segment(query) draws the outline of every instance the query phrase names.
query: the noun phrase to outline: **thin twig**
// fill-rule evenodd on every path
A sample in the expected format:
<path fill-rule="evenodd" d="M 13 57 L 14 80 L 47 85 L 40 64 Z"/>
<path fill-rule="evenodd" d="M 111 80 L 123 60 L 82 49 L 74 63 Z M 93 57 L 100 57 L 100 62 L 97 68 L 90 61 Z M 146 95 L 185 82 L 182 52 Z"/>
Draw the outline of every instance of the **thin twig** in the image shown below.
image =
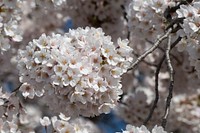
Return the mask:
<path fill-rule="evenodd" d="M 167 56 L 163 55 L 158 65 L 157 66 L 155 74 L 155 99 L 152 107 L 148 116 L 145 120 L 143 124 L 146 125 L 147 125 L 148 122 L 152 117 L 154 111 L 157 106 L 157 105 L 159 98 L 158 83 L 159 75 L 161 67 L 166 57 Z"/>
<path fill-rule="evenodd" d="M 124 5 L 121 6 L 121 7 L 123 11 L 123 16 L 126 22 L 128 23 L 128 19 L 126 9 Z M 130 31 L 127 23 L 127 37 L 130 41 Z"/>
<path fill-rule="evenodd" d="M 167 32 L 156 41 L 153 46 L 144 53 L 139 57 L 137 59 L 132 65 L 131 63 L 130 69 L 129 67 L 128 71 L 134 68 L 137 64 L 141 62 L 141 60 L 142 60 L 148 55 L 154 51 L 159 45 L 162 41 L 168 37 L 172 30 L 171 27 Z"/>
<path fill-rule="evenodd" d="M 152 107 L 148 116 L 145 120 L 143 124 L 146 125 L 148 122 L 152 117 L 154 111 L 157 106 L 157 105 L 159 98 L 158 84 L 158 80 L 161 67 L 166 57 L 166 55 L 164 54 L 161 59 L 158 65 L 157 66 L 155 74 L 155 99 Z M 171 48 L 172 50 L 178 43 L 179 42 L 181 41 L 181 37 L 179 37 L 174 41 L 176 42 L 172 43 Z"/>
<path fill-rule="evenodd" d="M 166 58 L 167 62 L 168 70 L 170 74 L 170 80 L 169 91 L 166 103 L 165 112 L 162 122 L 162 127 L 164 128 L 166 127 L 167 119 L 167 118 L 169 114 L 170 109 L 170 105 L 173 94 L 174 78 L 174 72 L 171 62 L 169 54 L 171 47 L 171 35 L 169 35 L 168 39 L 168 43 L 166 51 Z"/>
<path fill-rule="evenodd" d="M 149 62 L 144 59 L 144 60 L 141 61 L 150 66 L 157 67 L 157 65 L 153 63 Z M 136 58 L 140 56 L 136 53 L 134 53 L 133 53 L 135 57 L 136 55 Z"/>
<path fill-rule="evenodd" d="M 182 37 L 178 37 L 174 42 L 174 43 L 171 44 L 171 49 L 172 49 L 181 41 Z"/>
<path fill-rule="evenodd" d="M 14 93 L 18 91 L 22 85 L 22 83 L 20 83 L 20 84 L 16 89 L 11 92 L 12 93 Z"/>
<path fill-rule="evenodd" d="M 181 64 L 181 62 L 175 55 L 171 53 L 170 56 L 174 57 L 172 58 L 176 60 L 178 64 Z M 161 48 L 163 47 L 158 46 L 158 49 L 162 51 L 163 52 L 165 52 L 165 49 Z M 153 44 L 153 42 L 147 39 L 145 39 L 148 43 Z"/>

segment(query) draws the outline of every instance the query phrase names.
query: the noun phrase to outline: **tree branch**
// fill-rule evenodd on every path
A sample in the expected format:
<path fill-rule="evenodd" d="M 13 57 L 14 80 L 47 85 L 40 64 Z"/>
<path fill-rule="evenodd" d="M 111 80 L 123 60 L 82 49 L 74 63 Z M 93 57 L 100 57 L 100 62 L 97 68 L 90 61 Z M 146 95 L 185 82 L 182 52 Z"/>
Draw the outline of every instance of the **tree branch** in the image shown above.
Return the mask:
<path fill-rule="evenodd" d="M 160 61 L 157 66 L 155 74 L 155 99 L 152 107 L 147 118 L 145 120 L 143 124 L 146 125 L 148 122 L 152 117 L 154 111 L 157 106 L 158 101 L 159 99 L 159 97 L 158 84 L 159 86 L 158 82 L 160 70 L 163 63 L 166 57 L 167 56 L 163 55 Z"/>
<path fill-rule="evenodd" d="M 170 53 L 170 56 L 174 57 L 172 58 L 176 60 L 174 61 L 177 61 L 177 63 L 181 64 L 181 62 L 174 54 Z M 163 47 L 158 46 L 159 47 L 157 48 L 163 52 L 165 52 L 165 49 L 161 48 Z M 145 39 L 146 41 L 153 45 L 153 42 L 147 39 Z"/>
<path fill-rule="evenodd" d="M 22 85 L 22 83 L 20 83 L 20 84 L 16 89 L 11 92 L 12 93 L 14 93 L 18 91 Z"/>
<path fill-rule="evenodd" d="M 121 6 L 121 7 L 123 11 L 123 16 L 126 22 L 128 23 L 128 21 L 127 13 L 124 5 Z M 130 34 L 131 34 L 129 30 L 128 24 L 127 25 L 127 37 L 130 41 Z"/>
<path fill-rule="evenodd" d="M 161 59 L 157 66 L 155 74 L 155 99 L 152 107 L 148 116 L 145 120 L 143 124 L 146 125 L 148 122 L 152 117 L 154 111 L 157 106 L 158 100 L 159 100 L 159 96 L 158 85 L 159 85 L 158 82 L 160 70 L 163 63 L 166 57 L 166 54 L 164 54 Z M 178 43 L 179 42 L 180 42 L 182 38 L 180 37 L 178 37 L 175 41 L 170 47 L 172 50 Z"/>
<path fill-rule="evenodd" d="M 168 114 L 169 116 L 170 106 L 171 100 L 173 96 L 174 79 L 174 70 L 172 66 L 169 54 L 171 47 L 171 36 L 169 35 L 168 39 L 168 43 L 166 51 L 166 56 L 168 69 L 170 76 L 170 80 L 169 91 L 166 103 L 165 112 L 162 122 L 162 127 L 165 128 L 166 126 L 167 120 Z"/>
<path fill-rule="evenodd" d="M 145 59 L 141 61 L 150 66 L 157 67 L 157 65 L 147 61 Z M 136 53 L 132 53 L 137 57 L 138 57 L 140 56 Z"/>
<path fill-rule="evenodd" d="M 140 56 L 138 57 L 136 61 L 132 64 L 131 65 L 129 69 L 128 70 L 128 71 L 132 69 L 137 65 L 139 64 L 137 63 L 140 63 L 144 58 L 155 50 L 159 45 L 162 41 L 168 37 L 172 30 L 171 27 L 167 32 L 156 41 L 153 46 Z"/>

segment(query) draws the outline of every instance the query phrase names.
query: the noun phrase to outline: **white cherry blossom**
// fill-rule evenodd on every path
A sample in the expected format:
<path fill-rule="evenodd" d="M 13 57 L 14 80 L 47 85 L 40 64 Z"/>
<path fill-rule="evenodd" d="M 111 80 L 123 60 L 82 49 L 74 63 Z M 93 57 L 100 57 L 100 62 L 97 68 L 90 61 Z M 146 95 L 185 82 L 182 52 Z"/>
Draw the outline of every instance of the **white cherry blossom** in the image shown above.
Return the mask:
<path fill-rule="evenodd" d="M 122 74 L 126 72 L 132 60 L 131 49 L 128 45 L 128 40 L 121 40 L 117 42 L 121 45 L 117 48 L 113 43 L 110 36 L 105 36 L 103 31 L 99 27 L 98 29 L 86 27 L 85 29 L 79 28 L 75 30 L 71 30 L 67 33 L 63 35 L 57 35 L 47 36 L 43 33 L 39 39 L 35 39 L 29 43 L 25 50 L 19 50 L 19 62 L 18 67 L 20 71 L 21 82 L 25 84 L 29 84 L 35 89 L 30 93 L 25 89 L 20 89 L 23 93 L 24 96 L 34 96 L 34 94 L 38 93 L 43 96 L 44 99 L 48 99 L 53 96 L 46 93 L 52 89 L 55 91 L 55 98 L 63 101 L 56 105 L 66 108 L 62 108 L 64 114 L 72 116 L 77 116 L 76 112 L 70 110 L 69 108 L 73 107 L 81 115 L 98 115 L 101 113 L 108 113 L 110 109 L 114 107 L 118 101 L 121 90 L 120 82 Z M 47 101 L 47 105 L 51 108 L 57 108 L 53 102 Z M 63 95 L 61 89 L 66 89 L 68 93 Z M 45 88 L 45 84 L 49 84 L 51 88 Z M 111 92 L 115 94 L 112 96 L 106 96 Z M 97 109 L 92 109 L 88 112 L 88 108 L 95 108 Z M 29 57 L 25 57 L 28 53 Z M 107 99 L 102 97 L 109 97 Z M 73 104 L 80 104 L 78 106 Z M 51 45 L 52 41 L 54 45 Z M 125 65 L 121 67 L 124 63 Z"/>

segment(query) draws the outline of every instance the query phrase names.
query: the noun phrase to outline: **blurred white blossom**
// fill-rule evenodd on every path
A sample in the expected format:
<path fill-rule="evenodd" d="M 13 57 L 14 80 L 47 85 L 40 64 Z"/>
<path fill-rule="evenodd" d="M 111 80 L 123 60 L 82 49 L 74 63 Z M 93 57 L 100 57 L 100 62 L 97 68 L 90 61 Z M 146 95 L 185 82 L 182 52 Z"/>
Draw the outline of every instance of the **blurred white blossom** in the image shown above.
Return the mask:
<path fill-rule="evenodd" d="M 19 6 L 20 5 L 20 1 L 18 0 L 14 0 L 8 1 L 4 0 L 0 2 L 0 34 L 1 32 L 0 41 L 0 47 L 1 51 L 8 51 L 6 50 L 10 49 L 10 44 L 13 42 L 18 42 L 22 41 L 22 32 L 19 27 L 19 23 L 22 15 L 21 10 Z"/>
<path fill-rule="evenodd" d="M 157 125 L 151 130 L 153 131 L 149 131 L 143 124 L 141 127 L 136 127 L 131 125 L 127 125 L 126 128 L 126 130 L 121 132 L 124 133 L 168 133 L 165 131 L 164 130 L 161 126 L 157 126 Z"/>

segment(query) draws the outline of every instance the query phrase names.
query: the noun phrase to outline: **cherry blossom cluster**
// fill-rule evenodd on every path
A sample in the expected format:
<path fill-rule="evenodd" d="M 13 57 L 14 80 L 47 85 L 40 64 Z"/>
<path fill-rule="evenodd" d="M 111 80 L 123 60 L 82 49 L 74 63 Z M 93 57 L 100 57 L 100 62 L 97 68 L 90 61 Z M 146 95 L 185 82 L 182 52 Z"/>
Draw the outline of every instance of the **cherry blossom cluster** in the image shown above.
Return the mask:
<path fill-rule="evenodd" d="M 181 24 L 182 29 L 177 32 L 179 33 L 176 33 L 185 39 L 178 45 L 179 52 L 180 50 L 181 52 L 185 50 L 187 51 L 189 55 L 190 65 L 195 67 L 199 78 L 200 76 L 200 64 L 199 57 L 200 59 L 199 51 L 200 47 L 199 46 L 199 39 L 200 19 L 200 2 L 198 1 L 194 1 L 193 3 L 186 5 L 181 5 L 180 8 L 176 12 L 178 16 L 178 18 L 184 18 L 183 20 L 183 24 Z"/>
<path fill-rule="evenodd" d="M 179 131 L 182 133 L 195 132 L 195 133 L 200 130 L 199 123 L 199 102 L 198 104 L 199 96 L 199 89 L 195 90 L 195 91 L 190 88 L 185 87 L 187 88 L 182 87 L 183 90 L 176 88 L 175 93 L 180 93 L 180 95 L 175 94 L 170 112 L 170 114 L 168 118 L 168 122 L 166 130 L 172 132 Z M 127 123 L 132 124 L 135 126 L 140 126 L 146 119 L 149 113 L 153 103 L 153 98 L 154 98 L 152 90 L 147 88 L 137 88 L 135 93 L 129 92 L 127 93 L 129 94 L 124 95 L 122 100 L 115 110 L 117 115 L 124 119 Z M 157 124 L 161 123 L 161 119 L 163 116 L 163 114 L 165 106 L 165 101 L 161 100 L 166 93 L 166 91 L 160 90 L 160 99 L 157 104 L 157 106 L 153 113 L 152 117 L 146 126 L 150 129 L 151 129 Z M 184 96 L 183 93 L 188 90 L 188 88 L 191 94 L 188 93 L 188 94 Z M 177 87 L 181 85 L 177 85 L 176 87 Z"/>
<path fill-rule="evenodd" d="M 18 125 L 17 127 L 16 121 L 13 120 L 13 116 L 16 116 L 17 111 L 16 113 L 15 110 L 16 112 L 15 108 L 16 110 L 15 106 L 16 107 L 15 105 L 17 104 L 11 104 L 15 101 L 10 100 L 9 102 L 8 98 L 9 99 L 11 95 L 8 93 L 4 93 L 2 89 L 2 86 L 0 89 L 0 132 L 9 132 L 13 131 L 13 132 L 17 131 Z M 11 121 L 7 121 L 7 119 L 9 120 Z"/>
<path fill-rule="evenodd" d="M 179 95 L 175 96 L 173 101 L 174 106 L 173 109 L 176 114 L 177 118 L 177 121 L 181 122 L 183 126 L 183 123 L 186 127 L 190 127 L 185 131 L 192 132 L 196 132 L 200 131 L 200 125 L 199 127 L 200 119 L 200 103 L 199 105 L 200 97 L 200 90 L 198 89 L 197 88 L 196 94 L 184 95 Z"/>
<path fill-rule="evenodd" d="M 7 51 L 10 47 L 10 45 L 11 41 L 18 42 L 22 40 L 21 32 L 19 28 L 19 22 L 21 18 L 21 11 L 19 6 L 20 2 L 19 0 L 13 0 L 9 1 L 3 0 L 0 3 L 0 38 L 0 47 L 1 51 Z"/>
<path fill-rule="evenodd" d="M 166 133 L 168 132 L 164 131 L 163 127 L 159 126 L 153 126 L 155 127 L 151 130 L 153 131 L 148 130 L 143 124 L 141 127 L 136 127 L 131 125 L 127 125 L 126 128 L 126 130 L 121 132 L 122 133 Z"/>
<path fill-rule="evenodd" d="M 61 112 L 58 119 L 57 116 L 52 117 L 50 121 L 48 117 L 46 117 L 46 116 L 42 118 L 42 113 L 38 106 L 29 104 L 22 103 L 22 101 L 16 96 L 16 92 L 10 93 L 4 92 L 4 91 L 1 86 L 0 91 L 0 132 L 5 133 L 18 133 L 27 132 L 31 133 L 42 132 L 41 128 L 37 128 L 43 126 L 48 130 L 46 131 L 50 132 L 55 131 L 59 133 L 67 132 L 70 133 L 100 133 L 99 129 L 90 121 L 85 119 L 81 118 L 72 119 L 69 121 L 70 118 L 65 117 Z M 49 126 L 48 128 L 45 127 Z M 50 127 L 51 124 L 52 127 Z"/>
<path fill-rule="evenodd" d="M 195 1 L 190 4 L 181 4 L 178 1 L 164 0 L 165 1 L 157 0 L 143 1 L 135 0 L 131 2 L 127 11 L 129 22 L 130 31 L 131 31 L 134 36 L 139 36 L 150 41 L 152 41 L 159 37 L 165 30 L 168 23 L 165 23 L 168 21 L 164 18 L 164 14 L 166 10 L 176 6 L 177 6 L 177 8 L 175 12 L 170 14 L 171 16 L 174 20 L 178 18 L 183 20 L 182 24 L 180 22 L 181 29 L 179 29 L 174 37 L 178 36 L 183 37 L 182 41 L 178 46 L 179 51 L 187 50 L 189 54 L 189 57 L 191 66 L 194 66 L 198 74 L 199 75 L 200 75 L 199 58 L 199 29 L 200 21 L 199 17 L 200 3 L 199 1 Z M 178 4 L 180 4 L 178 8 Z"/>
<path fill-rule="evenodd" d="M 23 1 L 22 4 L 21 8 L 23 12 L 23 18 L 21 22 L 21 28 L 25 34 L 24 34 L 23 38 L 24 38 L 23 42 L 24 44 L 22 45 L 25 45 L 31 40 L 35 38 L 37 38 L 43 33 L 49 34 L 53 32 L 56 33 L 61 32 L 61 29 L 65 22 L 64 16 L 65 17 L 66 17 L 65 14 L 60 13 L 62 12 L 60 11 L 65 9 L 63 8 L 66 6 L 62 7 L 63 6 L 54 7 L 54 5 L 50 4 L 51 5 L 38 6 L 36 1 L 34 0 L 30 0 L 28 1 Z M 46 2 L 42 0 L 41 2 L 48 3 Z M 34 24 L 37 23 L 37 25 Z M 43 8 L 46 7 L 48 8 Z"/>
<path fill-rule="evenodd" d="M 149 111 L 151 108 L 151 104 L 153 101 L 152 96 L 153 92 L 150 89 L 146 88 L 138 88 L 138 90 L 134 93 L 129 93 L 123 97 L 122 101 L 123 102 L 119 104 L 116 109 L 116 113 L 124 120 L 130 124 L 134 124 L 136 126 L 140 126 L 146 119 L 149 113 Z M 159 102 L 158 107 L 157 107 L 151 120 L 148 124 L 147 122 L 147 127 L 152 128 L 157 124 L 161 122 L 160 120 L 161 120 L 163 114 L 162 113 L 164 108 L 163 103 L 165 102 Z"/>
<path fill-rule="evenodd" d="M 21 107 L 19 100 L 19 98 L 14 95 L 16 94 L 12 94 L 7 92 L 4 92 L 3 90 L 1 86 L 0 91 L 0 117 L 1 119 L 10 121 L 14 118 L 15 118 L 18 113 L 20 109 L 20 105 Z"/>
<path fill-rule="evenodd" d="M 65 117 L 62 113 L 61 115 L 60 113 L 59 118 L 56 116 L 54 116 L 50 119 L 46 116 L 42 118 L 40 118 L 40 122 L 42 126 L 46 127 L 47 132 L 48 132 L 48 128 L 49 126 L 53 126 L 53 131 L 59 133 L 100 133 L 99 129 L 91 122 L 88 120 L 81 118 L 77 118 L 72 120 L 71 121 L 69 117 Z"/>
<path fill-rule="evenodd" d="M 115 112 L 129 124 L 122 133 L 160 133 L 175 132 L 188 133 L 192 132 L 197 133 L 200 131 L 200 94 L 199 89 L 200 83 L 198 77 L 200 77 L 200 46 L 199 42 L 200 14 L 200 0 L 101 0 L 10 0 L 0 0 L 0 50 L 3 54 L 0 58 L 1 67 L 0 72 L 0 82 L 5 89 L 0 88 L 0 132 L 10 132 L 14 133 L 27 132 L 32 133 L 46 131 L 46 132 L 89 133 L 101 133 L 91 122 L 76 116 L 94 117 L 103 113 L 109 113 L 111 109 L 115 109 Z M 174 76 L 169 73 L 167 61 L 163 63 L 158 74 L 158 82 L 159 100 L 150 120 L 146 124 L 146 119 L 154 103 L 156 83 L 156 73 L 160 62 L 161 56 L 166 54 L 167 41 L 169 36 L 159 44 L 157 48 L 138 64 L 137 69 L 127 72 L 130 64 L 134 63 L 133 54 L 138 57 L 145 51 L 149 50 L 160 37 L 169 31 L 168 29 L 172 30 L 170 36 L 172 37 L 170 45 L 178 47 L 170 47 L 169 54 L 172 66 L 175 72 Z M 158 125 L 163 125 L 162 120 L 165 114 L 166 104 L 165 99 L 169 92 L 169 83 L 171 76 L 174 77 L 173 96 L 170 106 L 165 130 Z M 23 32 L 23 42 L 10 48 L 12 44 L 22 40 L 22 34 Z M 181 40 L 177 45 L 173 42 L 181 36 Z M 16 72 L 16 64 L 19 71 L 19 81 Z M 21 87 L 17 87 L 20 79 Z M 75 30 L 70 30 L 69 28 L 79 28 Z M 119 38 L 129 37 L 124 40 Z M 90 28 L 85 26 L 90 26 L 96 28 Z M 69 30 L 65 35 L 63 32 Z M 73 23 L 68 25 L 68 21 Z M 144 122 L 146 126 L 141 126 Z"/>
<path fill-rule="evenodd" d="M 134 54 L 137 56 L 141 55 L 143 53 L 153 46 L 153 44 L 159 37 L 165 33 L 167 25 L 166 20 L 163 15 L 167 7 L 172 7 L 176 5 L 175 1 L 169 0 L 142 0 L 144 1 L 136 0 L 131 0 L 131 1 L 126 11 L 127 14 L 128 24 L 130 34 L 130 38 L 131 46 L 134 50 Z M 148 66 L 151 70 L 153 68 L 148 65 L 146 64 L 157 64 L 157 58 L 158 60 L 163 53 L 164 52 L 160 49 L 164 49 L 166 43 L 165 39 L 161 44 L 158 49 L 151 53 L 143 60 L 148 63 L 143 63 L 142 66 L 139 64 L 140 65 L 139 70 L 142 67 Z M 177 37 L 178 36 L 173 34 L 172 40 L 176 39 Z"/>
<path fill-rule="evenodd" d="M 149 41 L 153 41 L 159 37 L 165 30 L 165 24 L 163 20 L 163 14 L 166 8 L 169 6 L 169 7 L 175 5 L 175 4 L 176 3 L 171 0 L 132 0 L 128 7 L 127 11 L 128 25 L 130 29 L 131 32 L 133 32 L 133 35 L 138 36 L 144 39 L 148 39 Z"/>
<path fill-rule="evenodd" d="M 86 0 L 88 1 L 82 0 L 75 0 L 71 1 L 68 1 L 67 4 L 68 7 L 66 9 L 65 14 L 69 16 L 72 20 L 73 24 L 75 28 L 80 27 L 84 27 L 88 26 L 95 27 L 100 27 L 103 29 L 106 34 L 112 36 L 113 40 L 116 41 L 118 37 L 125 37 L 127 34 L 126 22 L 124 18 L 124 12 L 126 11 L 121 7 L 126 5 L 127 0 L 117 0 L 113 1 L 109 0 Z"/>
<path fill-rule="evenodd" d="M 79 112 L 75 115 L 82 114 L 89 116 L 93 116 L 102 113 L 108 113 L 110 109 L 114 107 L 117 103 L 119 96 L 122 92 L 120 83 L 122 74 L 126 72 L 133 59 L 131 53 L 132 49 L 127 45 L 129 40 L 124 40 L 118 39 L 117 47 L 114 46 L 110 36 L 105 36 L 101 28 L 98 29 L 86 27 L 85 29 L 79 28 L 75 30 L 71 30 L 63 36 L 58 34 L 54 34 L 51 36 L 42 35 L 39 39 L 35 39 L 27 45 L 25 50 L 19 50 L 18 65 L 20 80 L 23 84 L 20 89 L 25 97 L 33 98 L 35 96 L 33 95 L 42 96 L 46 91 L 45 98 L 52 97 L 52 92 L 56 96 L 54 100 L 60 100 L 63 102 L 57 102 L 63 110 L 61 111 L 70 113 L 72 117 L 74 112 Z M 68 111 L 69 107 L 74 108 L 74 111 Z M 51 105 L 56 106 L 58 105 Z"/>
<path fill-rule="evenodd" d="M 15 114 L 12 118 L 8 119 L 5 118 L 5 116 L 1 117 L 0 120 L 0 132 L 5 133 L 3 132 L 16 133 L 27 132 L 31 133 L 35 133 L 35 128 L 39 126 L 40 125 L 40 121 L 41 113 L 39 110 L 34 107 L 28 106 L 30 107 L 26 107 L 20 111 Z M 17 111 L 16 109 L 15 112 Z M 5 113 L 6 115 L 6 112 Z"/>
<path fill-rule="evenodd" d="M 4 93 L 2 90 L 2 86 L 0 89 L 0 106 L 4 105 L 7 99 L 8 100 L 10 96 L 10 94 L 8 93 Z M 1 113 L 2 115 L 2 112 Z"/>
<path fill-rule="evenodd" d="M 180 8 L 176 10 L 176 12 L 178 16 L 178 18 L 184 18 L 183 23 L 181 26 L 183 31 L 179 34 L 182 36 L 187 36 L 189 38 L 193 37 L 195 38 L 199 34 L 200 22 L 200 12 L 199 14 L 200 8 L 200 2 L 198 1 L 194 1 L 193 3 L 186 5 L 180 5 Z"/>
<path fill-rule="evenodd" d="M 34 124 L 32 123 L 29 124 L 32 124 L 28 126 L 24 123 L 22 122 L 23 120 L 18 118 L 18 114 L 19 115 L 23 117 L 24 116 L 29 114 L 25 113 L 24 108 L 23 110 L 22 105 L 19 101 L 19 99 L 20 98 L 16 97 L 16 93 L 11 94 L 3 91 L 2 86 L 0 89 L 0 132 L 6 132 L 19 133 L 23 130 L 19 129 L 22 128 L 29 127 L 30 130 L 32 126 L 33 128 L 34 126 Z M 29 122 L 30 122 L 31 119 L 29 119 Z M 21 125 L 21 127 L 18 126 Z"/>
<path fill-rule="evenodd" d="M 54 6 L 60 6 L 66 3 L 67 0 L 35 0 L 32 2 L 34 2 L 39 6 L 43 7 L 50 8 Z"/>
<path fill-rule="evenodd" d="M 0 128 L 0 132 L 3 132 L 1 133 L 5 132 L 20 133 L 21 133 L 18 129 L 17 121 L 14 121 L 17 119 L 15 119 L 11 121 L 3 121 L 1 118 L 0 120 L 0 126 L 1 124 Z"/>

